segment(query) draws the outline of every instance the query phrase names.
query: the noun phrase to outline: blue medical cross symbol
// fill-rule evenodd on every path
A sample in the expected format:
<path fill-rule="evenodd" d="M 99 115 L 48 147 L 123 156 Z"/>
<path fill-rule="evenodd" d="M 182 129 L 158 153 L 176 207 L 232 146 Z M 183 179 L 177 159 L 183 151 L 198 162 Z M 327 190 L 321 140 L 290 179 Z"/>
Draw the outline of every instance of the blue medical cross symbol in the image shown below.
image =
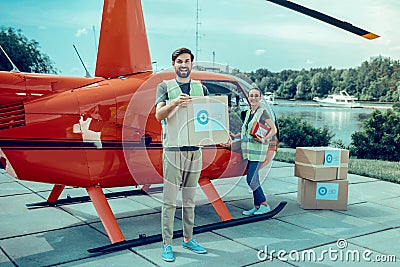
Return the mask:
<path fill-rule="evenodd" d="M 204 125 L 208 123 L 208 112 L 205 110 L 200 110 L 197 115 L 197 119 L 200 124 Z"/>

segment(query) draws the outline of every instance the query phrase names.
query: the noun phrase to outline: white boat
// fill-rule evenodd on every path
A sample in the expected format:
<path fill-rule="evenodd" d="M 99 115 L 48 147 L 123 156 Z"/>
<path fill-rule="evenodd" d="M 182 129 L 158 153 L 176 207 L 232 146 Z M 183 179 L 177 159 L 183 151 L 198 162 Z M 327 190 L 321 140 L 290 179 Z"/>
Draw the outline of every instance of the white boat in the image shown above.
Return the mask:
<path fill-rule="evenodd" d="M 265 101 L 271 105 L 276 105 L 277 103 L 275 101 L 275 93 L 271 92 L 266 92 L 264 95 L 264 97 Z"/>
<path fill-rule="evenodd" d="M 325 98 L 314 97 L 313 100 L 317 102 L 318 104 L 322 106 L 333 107 L 343 107 L 352 108 L 361 107 L 359 102 L 358 104 L 354 101 L 358 99 L 357 98 L 349 95 L 346 91 L 342 90 L 341 92 L 340 90 L 340 94 L 337 94 L 329 95 Z"/>

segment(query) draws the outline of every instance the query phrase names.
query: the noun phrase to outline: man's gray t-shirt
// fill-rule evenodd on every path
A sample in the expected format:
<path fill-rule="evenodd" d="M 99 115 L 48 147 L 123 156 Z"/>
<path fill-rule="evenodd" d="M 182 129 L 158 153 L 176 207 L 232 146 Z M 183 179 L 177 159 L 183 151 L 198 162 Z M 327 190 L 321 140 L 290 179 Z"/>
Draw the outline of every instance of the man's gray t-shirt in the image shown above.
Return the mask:
<path fill-rule="evenodd" d="M 165 82 L 161 82 L 157 87 L 156 96 L 156 101 L 155 105 L 159 104 L 157 103 L 165 102 L 170 99 L 168 97 L 167 85 Z M 178 85 L 179 85 L 182 92 L 189 95 L 190 91 L 190 82 L 188 83 L 181 83 L 177 81 Z M 203 85 L 203 90 L 204 96 L 209 95 L 208 89 Z"/>
<path fill-rule="evenodd" d="M 156 98 L 156 105 L 159 103 L 168 101 L 169 100 L 168 96 L 167 85 L 165 82 L 161 82 L 157 87 Z M 166 150 L 173 151 L 179 150 L 182 151 L 192 151 L 199 150 L 199 147 L 193 146 L 183 146 L 185 147 L 181 147 L 175 148 L 177 147 L 171 147 L 165 148 Z M 177 81 L 178 85 L 179 85 L 182 92 L 186 94 L 190 95 L 190 82 L 186 83 L 181 83 Z M 207 88 L 203 85 L 202 86 L 203 88 L 203 92 L 204 96 L 208 95 L 209 93 Z"/>

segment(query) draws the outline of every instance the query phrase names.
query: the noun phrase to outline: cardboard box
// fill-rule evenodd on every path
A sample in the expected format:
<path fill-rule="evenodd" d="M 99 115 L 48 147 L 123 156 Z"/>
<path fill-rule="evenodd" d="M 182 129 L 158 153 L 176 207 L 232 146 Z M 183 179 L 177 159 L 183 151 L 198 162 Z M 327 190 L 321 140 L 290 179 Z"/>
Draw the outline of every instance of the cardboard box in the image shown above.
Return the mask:
<path fill-rule="evenodd" d="M 191 103 L 186 106 L 179 106 L 172 112 L 168 118 L 168 141 L 171 146 L 181 147 L 182 146 L 197 146 L 227 143 L 230 137 L 229 132 L 228 96 L 205 96 L 203 97 L 192 97 Z"/>
<path fill-rule="evenodd" d="M 308 179 L 298 178 L 298 191 L 297 200 L 301 208 L 306 209 L 324 209 L 343 210 L 347 210 L 348 198 L 348 180 L 339 180 L 319 182 L 307 180 Z"/>
<path fill-rule="evenodd" d="M 326 181 L 340 179 L 347 179 L 349 152 L 348 150 L 328 147 L 296 147 L 295 171 L 293 175 L 303 178 L 315 181 Z"/>

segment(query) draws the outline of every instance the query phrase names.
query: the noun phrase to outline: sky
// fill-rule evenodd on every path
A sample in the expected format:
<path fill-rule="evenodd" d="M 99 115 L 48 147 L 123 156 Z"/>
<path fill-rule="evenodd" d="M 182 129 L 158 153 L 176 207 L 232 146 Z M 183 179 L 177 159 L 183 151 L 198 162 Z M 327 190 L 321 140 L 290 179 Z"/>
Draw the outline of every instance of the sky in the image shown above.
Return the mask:
<path fill-rule="evenodd" d="M 157 71 L 170 67 L 171 63 L 170 55 L 172 51 L 179 47 L 188 47 L 195 53 L 197 60 L 226 64 L 243 72 L 255 71 L 262 67 L 274 72 L 290 69 L 296 70 L 322 67 L 345 68 L 355 68 L 363 62 L 380 55 L 396 60 L 400 57 L 400 0 L 292 0 L 296 3 L 329 15 L 381 36 L 374 40 L 368 40 L 330 25 L 264 0 L 198 0 L 199 6 L 197 13 L 197 0 L 142 0 L 151 58 L 155 62 L 152 67 Z M 51 58 L 62 75 L 73 76 L 84 76 L 85 72 L 75 52 L 73 45 L 77 48 L 90 73 L 94 74 L 103 0 L 36 0 L 15 0 L 13 1 L 1 1 L 0 16 L 0 26 L 19 28 L 28 39 L 33 39 L 39 42 L 41 50 Z M 196 25 L 198 29 L 198 50 L 196 54 Z"/>

